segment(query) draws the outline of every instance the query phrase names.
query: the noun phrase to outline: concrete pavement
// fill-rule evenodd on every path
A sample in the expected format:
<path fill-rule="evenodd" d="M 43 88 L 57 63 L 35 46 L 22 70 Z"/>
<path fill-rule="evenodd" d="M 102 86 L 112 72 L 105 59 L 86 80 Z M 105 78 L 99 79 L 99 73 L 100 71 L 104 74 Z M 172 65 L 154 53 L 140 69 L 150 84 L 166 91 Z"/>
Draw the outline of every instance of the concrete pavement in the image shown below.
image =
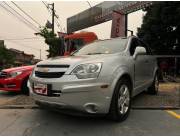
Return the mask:
<path fill-rule="evenodd" d="M 0 105 L 2 105 L 17 98 L 17 93 L 13 92 L 1 91 L 0 89 Z"/>
<path fill-rule="evenodd" d="M 82 117 L 63 115 L 57 112 L 35 109 L 0 109 L 0 122 L 1 120 L 0 129 L 0 135 L 52 135 L 105 135 L 103 136 L 110 135 L 168 135 L 180 135 L 180 120 L 167 112 L 163 110 L 132 110 L 130 115 L 128 119 L 121 123 L 114 122 L 107 119 L 103 117 L 89 118 L 91 117 Z M 180 110 L 176 110 L 175 113 L 180 115 Z"/>

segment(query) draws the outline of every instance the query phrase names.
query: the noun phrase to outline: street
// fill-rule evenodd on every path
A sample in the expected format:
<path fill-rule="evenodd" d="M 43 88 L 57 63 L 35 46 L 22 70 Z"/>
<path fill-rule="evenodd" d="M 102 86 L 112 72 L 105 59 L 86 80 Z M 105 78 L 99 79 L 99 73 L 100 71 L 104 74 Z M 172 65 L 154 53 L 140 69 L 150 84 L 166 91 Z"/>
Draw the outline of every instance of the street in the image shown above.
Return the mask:
<path fill-rule="evenodd" d="M 174 90 L 176 86 L 171 83 L 169 85 L 168 83 L 160 86 L 160 91 L 158 95 L 154 96 L 143 93 L 137 96 L 133 99 L 132 106 L 133 108 L 127 120 L 121 123 L 114 122 L 105 117 L 90 117 L 74 116 L 64 115 L 57 112 L 40 109 L 34 108 L 36 109 L 24 109 L 23 106 L 25 105 L 35 106 L 34 101 L 28 96 L 1 91 L 0 94 L 0 104 L 3 108 L 0 108 L 0 122 L 1 120 L 0 129 L 0 135 L 64 135 L 126 135 L 180 135 L 180 129 L 179 131 L 180 123 L 180 110 L 166 110 L 168 109 L 162 110 L 161 107 L 165 107 L 170 106 L 174 108 L 179 105 L 179 93 Z M 12 105 L 15 107 L 11 107 L 12 109 L 7 108 Z M 157 109 L 146 109 L 150 107 Z M 142 105 L 144 109 L 136 109 L 142 107 Z M 22 109 L 17 109 L 18 106 Z"/>
<path fill-rule="evenodd" d="M 48 135 L 80 135 L 105 135 L 103 136 L 110 135 L 165 135 L 180 135 L 180 129 L 179 131 L 180 123 L 180 119 L 170 114 L 164 110 L 132 110 L 128 119 L 121 123 L 114 122 L 109 120 L 105 117 L 79 117 L 75 116 L 63 115 L 57 112 L 50 111 L 38 109 L 0 109 L 0 122 L 1 120 L 0 129 L 0 135 L 7 135 L 5 136 L 14 135 Z M 177 115 L 180 114 L 180 110 L 173 110 Z"/>

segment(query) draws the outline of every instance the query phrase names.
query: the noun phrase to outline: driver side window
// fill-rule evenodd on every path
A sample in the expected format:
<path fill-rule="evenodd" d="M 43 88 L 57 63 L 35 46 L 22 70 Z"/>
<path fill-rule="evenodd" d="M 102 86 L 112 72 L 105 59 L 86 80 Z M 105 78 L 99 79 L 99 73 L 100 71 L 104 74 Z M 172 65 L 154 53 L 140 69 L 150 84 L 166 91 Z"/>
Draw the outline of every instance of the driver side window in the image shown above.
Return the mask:
<path fill-rule="evenodd" d="M 144 47 L 146 50 L 146 54 L 147 52 L 147 48 L 143 43 L 142 45 L 142 41 L 141 43 L 138 39 L 134 38 L 135 39 L 132 39 L 130 50 L 130 55 L 133 56 L 135 51 L 136 47 Z"/>
<path fill-rule="evenodd" d="M 139 46 L 138 40 L 134 38 L 133 40 L 132 38 L 130 49 L 130 55 L 133 56 L 135 51 L 136 47 Z"/>

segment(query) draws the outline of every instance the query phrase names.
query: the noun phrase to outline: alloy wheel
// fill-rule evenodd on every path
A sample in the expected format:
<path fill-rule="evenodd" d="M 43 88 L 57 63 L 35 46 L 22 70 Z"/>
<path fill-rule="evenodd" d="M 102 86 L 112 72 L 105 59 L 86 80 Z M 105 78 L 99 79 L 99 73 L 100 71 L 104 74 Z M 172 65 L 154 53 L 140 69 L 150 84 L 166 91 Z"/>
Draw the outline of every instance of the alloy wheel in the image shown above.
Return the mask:
<path fill-rule="evenodd" d="M 128 111 L 130 102 L 130 98 L 129 89 L 127 85 L 122 85 L 119 90 L 118 101 L 118 106 L 120 114 L 124 114 Z"/>

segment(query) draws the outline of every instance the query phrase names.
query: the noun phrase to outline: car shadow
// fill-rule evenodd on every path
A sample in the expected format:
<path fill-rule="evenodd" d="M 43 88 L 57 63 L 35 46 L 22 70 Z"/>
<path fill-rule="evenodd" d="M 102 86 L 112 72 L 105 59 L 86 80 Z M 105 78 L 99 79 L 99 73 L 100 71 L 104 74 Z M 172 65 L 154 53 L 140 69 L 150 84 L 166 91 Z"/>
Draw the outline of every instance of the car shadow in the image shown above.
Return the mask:
<path fill-rule="evenodd" d="M 0 97 L 14 97 L 15 96 L 20 94 L 16 92 L 4 91 L 0 91 Z"/>
<path fill-rule="evenodd" d="M 35 117 L 34 116 L 36 122 L 38 123 L 33 124 L 38 126 L 34 126 L 31 133 L 33 133 L 30 135 L 64 135 L 62 136 L 71 135 L 108 135 L 106 132 L 109 129 L 116 129 L 116 127 L 121 126 L 125 123 L 126 123 L 126 121 L 120 122 L 118 122 L 111 120 L 106 116 L 79 116 L 75 115 L 63 114 L 59 112 L 55 111 L 40 109 L 42 110 L 39 110 Z M 116 134 L 117 133 L 109 133 L 109 135 Z M 97 132 L 97 129 L 101 129 L 101 130 Z"/>

